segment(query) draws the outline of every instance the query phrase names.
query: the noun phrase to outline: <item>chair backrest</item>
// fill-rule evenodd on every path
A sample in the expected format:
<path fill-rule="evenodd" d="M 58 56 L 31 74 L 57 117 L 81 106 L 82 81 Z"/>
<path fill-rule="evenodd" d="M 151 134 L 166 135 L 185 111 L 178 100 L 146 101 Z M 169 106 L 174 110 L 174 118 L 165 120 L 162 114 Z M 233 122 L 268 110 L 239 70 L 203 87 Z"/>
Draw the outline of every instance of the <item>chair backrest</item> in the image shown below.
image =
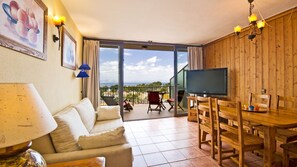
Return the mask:
<path fill-rule="evenodd" d="M 289 97 L 277 95 L 277 109 L 281 109 L 296 110 L 297 108 L 297 104 L 296 106 L 297 101 L 297 97 Z"/>
<path fill-rule="evenodd" d="M 114 96 L 101 96 L 101 97 L 108 106 L 113 106 L 118 105 L 118 103 L 114 98 Z"/>
<path fill-rule="evenodd" d="M 212 99 L 209 97 L 204 97 L 198 96 L 196 97 L 197 111 L 197 123 L 200 124 L 209 124 L 212 131 L 214 130 L 214 115 L 212 107 Z"/>
<path fill-rule="evenodd" d="M 160 93 L 156 91 L 149 91 L 148 94 L 148 100 L 149 104 L 160 104 Z"/>
<path fill-rule="evenodd" d="M 242 115 L 241 104 L 240 102 L 228 101 L 221 100 L 215 99 L 215 103 L 216 107 L 215 108 L 217 124 L 218 135 L 222 134 L 223 130 L 224 131 L 230 132 L 236 135 L 238 135 L 238 144 L 242 146 L 244 145 L 243 134 L 244 133 L 243 126 Z M 224 121 L 222 120 L 227 119 L 231 121 L 235 121 L 239 124 L 236 126 L 234 126 L 230 125 Z M 236 116 L 232 115 L 234 114 L 229 114 L 226 112 L 223 111 L 234 111 L 236 112 Z"/>
<path fill-rule="evenodd" d="M 263 94 L 258 94 L 250 93 L 249 98 L 249 105 L 257 106 L 261 108 L 269 109 L 271 104 L 271 95 Z"/>
<path fill-rule="evenodd" d="M 184 96 L 185 90 L 178 90 L 178 102 L 179 104 L 182 100 Z"/>

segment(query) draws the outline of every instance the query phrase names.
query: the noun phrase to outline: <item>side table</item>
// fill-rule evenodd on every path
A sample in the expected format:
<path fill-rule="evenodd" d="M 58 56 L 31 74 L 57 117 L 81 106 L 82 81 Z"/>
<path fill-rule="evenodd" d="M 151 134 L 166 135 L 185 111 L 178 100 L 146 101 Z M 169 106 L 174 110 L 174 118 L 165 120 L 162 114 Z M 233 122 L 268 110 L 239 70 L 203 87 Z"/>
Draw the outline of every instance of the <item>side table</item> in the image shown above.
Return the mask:
<path fill-rule="evenodd" d="M 86 167 L 84 166 L 93 167 L 105 167 L 105 158 L 103 157 L 94 157 L 96 158 L 92 158 L 77 160 L 64 162 L 49 164 L 48 163 L 47 167 Z"/>

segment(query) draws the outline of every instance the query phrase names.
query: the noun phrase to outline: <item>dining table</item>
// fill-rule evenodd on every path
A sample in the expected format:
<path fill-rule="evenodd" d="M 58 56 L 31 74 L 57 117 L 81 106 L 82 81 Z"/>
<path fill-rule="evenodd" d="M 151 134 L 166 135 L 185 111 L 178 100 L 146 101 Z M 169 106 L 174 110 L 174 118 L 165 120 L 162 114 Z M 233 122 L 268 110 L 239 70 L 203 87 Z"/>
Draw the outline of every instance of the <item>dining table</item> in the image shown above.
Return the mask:
<path fill-rule="evenodd" d="M 263 112 L 251 111 L 242 111 L 242 118 L 244 121 L 248 121 L 254 123 L 263 125 L 264 135 L 264 152 L 263 159 L 264 167 L 271 167 L 276 166 L 275 158 L 276 146 L 276 142 L 275 138 L 276 134 L 276 129 L 279 128 L 292 128 L 297 127 L 297 111 L 293 110 L 275 109 L 266 109 L 268 110 Z M 236 116 L 235 108 L 225 108 L 224 110 L 223 106 L 220 110 L 225 114 L 227 114 L 231 116 Z"/>

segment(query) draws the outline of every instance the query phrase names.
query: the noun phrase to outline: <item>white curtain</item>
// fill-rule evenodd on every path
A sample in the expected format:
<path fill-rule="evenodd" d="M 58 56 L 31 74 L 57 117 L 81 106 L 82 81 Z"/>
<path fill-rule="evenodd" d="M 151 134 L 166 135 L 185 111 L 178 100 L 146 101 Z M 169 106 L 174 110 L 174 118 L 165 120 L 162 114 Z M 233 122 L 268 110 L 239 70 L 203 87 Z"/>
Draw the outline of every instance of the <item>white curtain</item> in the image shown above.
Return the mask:
<path fill-rule="evenodd" d="M 202 47 L 188 47 L 188 58 L 189 70 L 202 69 L 203 69 L 203 52 Z"/>
<path fill-rule="evenodd" d="M 83 97 L 88 97 L 92 103 L 95 109 L 98 107 L 100 99 L 99 92 L 99 53 L 100 45 L 99 41 L 89 40 L 84 40 L 83 59 L 83 63 L 87 63 L 90 67 L 92 69 L 87 71 L 87 72 L 89 76 L 88 78 L 83 79 Z"/>

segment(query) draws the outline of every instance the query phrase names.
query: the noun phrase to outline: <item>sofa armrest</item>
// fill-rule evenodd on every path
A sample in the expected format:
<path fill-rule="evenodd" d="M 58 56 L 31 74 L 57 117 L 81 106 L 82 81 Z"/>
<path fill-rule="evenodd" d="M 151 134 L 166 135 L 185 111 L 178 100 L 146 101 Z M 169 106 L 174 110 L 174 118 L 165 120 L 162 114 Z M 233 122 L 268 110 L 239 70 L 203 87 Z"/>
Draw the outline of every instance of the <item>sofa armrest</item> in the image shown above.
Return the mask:
<path fill-rule="evenodd" d="M 123 145 L 119 145 L 108 147 L 101 148 L 82 150 L 70 152 L 44 154 L 42 155 L 48 164 L 60 162 L 63 162 L 76 160 L 89 158 L 96 157 L 105 157 L 106 159 L 106 167 L 110 166 L 111 167 L 132 167 L 133 158 L 132 151 L 130 144 L 121 144 Z"/>

